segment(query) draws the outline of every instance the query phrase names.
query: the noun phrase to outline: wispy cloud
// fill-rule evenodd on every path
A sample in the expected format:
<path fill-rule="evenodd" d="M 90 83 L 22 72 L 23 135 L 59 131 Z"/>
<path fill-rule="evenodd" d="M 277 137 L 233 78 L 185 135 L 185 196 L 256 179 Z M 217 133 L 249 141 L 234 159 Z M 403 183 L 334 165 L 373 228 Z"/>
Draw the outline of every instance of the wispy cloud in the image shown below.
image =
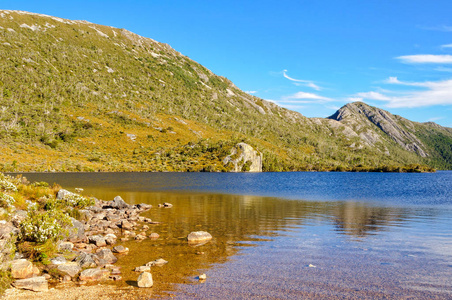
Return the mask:
<path fill-rule="evenodd" d="M 441 45 L 441 48 L 452 48 L 452 44 L 444 44 L 446 45 Z"/>
<path fill-rule="evenodd" d="M 444 119 L 444 117 L 435 117 L 428 119 L 427 122 L 433 122 Z"/>
<path fill-rule="evenodd" d="M 306 103 L 310 103 L 315 101 L 320 102 L 327 102 L 332 101 L 332 99 L 327 97 L 321 96 L 313 93 L 301 92 L 297 92 L 297 93 L 287 96 L 285 96 L 281 98 L 281 102 L 287 102 L 291 101 L 292 102 L 296 102 L 294 101 L 301 103 L 301 102 Z"/>
<path fill-rule="evenodd" d="M 381 101 L 390 101 L 391 99 L 391 98 L 387 96 L 380 93 L 380 92 L 371 91 L 369 92 L 365 92 L 357 93 L 356 96 L 362 99 L 376 100 Z"/>
<path fill-rule="evenodd" d="M 384 81 L 389 84 L 394 84 L 408 86 L 422 87 L 424 90 L 416 90 L 400 92 L 401 91 L 388 91 L 384 93 L 374 91 L 358 93 L 352 97 L 358 97 L 363 99 L 372 100 L 383 101 L 387 103 L 386 106 L 396 108 L 403 108 L 424 107 L 438 105 L 452 105 L 452 79 L 439 81 L 417 82 L 407 82 L 401 81 L 396 77 L 391 77 Z"/>
<path fill-rule="evenodd" d="M 452 32 L 452 26 L 444 25 L 439 25 L 441 26 L 427 27 L 422 27 L 423 29 L 428 30 L 439 31 L 448 32 Z"/>
<path fill-rule="evenodd" d="M 440 55 L 424 54 L 421 54 L 417 55 L 410 55 L 395 57 L 400 60 L 404 63 L 413 64 L 422 64 L 426 63 L 439 64 L 452 64 L 452 55 Z"/>
<path fill-rule="evenodd" d="M 295 83 L 296 85 L 301 86 L 306 86 L 318 91 L 322 89 L 321 88 L 313 82 L 308 80 L 304 80 L 298 79 L 293 78 L 287 75 L 287 70 L 283 70 L 283 76 L 287 79 Z"/>
<path fill-rule="evenodd" d="M 255 94 L 258 92 L 256 91 L 245 91 L 245 93 L 251 94 Z"/>

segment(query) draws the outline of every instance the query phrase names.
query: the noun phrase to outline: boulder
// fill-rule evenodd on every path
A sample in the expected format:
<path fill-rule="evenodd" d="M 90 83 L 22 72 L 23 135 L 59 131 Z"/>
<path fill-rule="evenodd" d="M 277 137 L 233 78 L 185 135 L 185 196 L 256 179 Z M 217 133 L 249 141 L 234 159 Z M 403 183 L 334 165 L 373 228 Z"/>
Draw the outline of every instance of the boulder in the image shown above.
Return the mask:
<path fill-rule="evenodd" d="M 67 262 L 65 258 L 61 256 L 57 256 L 59 257 L 52 258 L 51 261 L 52 264 L 57 265 L 65 264 Z"/>
<path fill-rule="evenodd" d="M 18 279 L 23 279 L 32 277 L 34 272 L 33 271 L 33 264 L 29 261 L 25 259 L 18 259 L 11 262 L 11 274 L 13 278 Z"/>
<path fill-rule="evenodd" d="M 121 209 L 127 209 L 131 206 L 125 202 L 120 196 L 116 196 L 113 201 L 109 201 L 106 206 L 107 207 L 116 209 L 120 210 Z"/>
<path fill-rule="evenodd" d="M 115 234 L 110 233 L 105 236 L 105 240 L 108 245 L 114 245 L 116 243 L 117 237 Z"/>
<path fill-rule="evenodd" d="M 76 242 L 85 240 L 85 231 L 84 224 L 77 220 L 73 218 L 71 218 L 72 226 L 73 227 L 69 228 L 69 233 L 68 240 L 72 242 Z"/>
<path fill-rule="evenodd" d="M 128 221 L 129 220 L 122 220 L 121 223 L 121 228 L 125 230 L 132 230 L 133 228 L 133 224 Z"/>
<path fill-rule="evenodd" d="M 108 279 L 109 271 L 107 270 L 103 270 L 99 268 L 93 268 L 91 269 L 87 269 L 81 272 L 79 279 L 82 281 L 98 281 L 106 278 L 107 277 Z"/>
<path fill-rule="evenodd" d="M 121 245 L 119 246 L 115 246 L 112 250 L 112 252 L 121 254 L 126 253 L 130 250 L 129 249 Z"/>
<path fill-rule="evenodd" d="M 105 239 L 102 235 L 93 235 L 88 238 L 89 242 L 89 243 L 94 244 L 98 247 L 103 247 L 107 245 L 107 243 Z"/>
<path fill-rule="evenodd" d="M 238 144 L 231 149 L 231 154 L 224 158 L 223 163 L 226 166 L 231 165 L 231 172 L 262 172 L 262 154 L 254 149 L 253 147 L 243 142 Z"/>
<path fill-rule="evenodd" d="M 110 264 L 116 263 L 118 259 L 115 257 L 110 249 L 103 249 L 99 251 L 96 254 L 99 259 L 103 259 L 107 261 Z"/>
<path fill-rule="evenodd" d="M 77 275 L 81 270 L 81 269 L 77 262 L 69 262 L 62 264 L 58 265 L 57 269 L 62 272 L 65 273 L 71 277 L 73 277 Z"/>
<path fill-rule="evenodd" d="M 137 282 L 138 287 L 143 288 L 152 287 L 153 285 L 153 283 L 152 274 L 148 272 L 144 272 L 139 275 Z"/>
<path fill-rule="evenodd" d="M 195 231 L 197 232 L 192 232 L 188 235 L 187 239 L 189 243 L 203 243 L 208 241 L 212 239 L 212 237 L 210 233 L 203 231 Z"/>
<path fill-rule="evenodd" d="M 70 242 L 62 242 L 58 244 L 58 250 L 59 252 L 72 251 L 72 250 L 74 246 L 74 244 Z"/>
<path fill-rule="evenodd" d="M 81 252 L 81 253 L 76 259 L 76 261 L 81 268 L 87 268 L 96 266 L 96 264 L 91 254 L 83 252 Z"/>
<path fill-rule="evenodd" d="M 25 279 L 16 280 L 12 285 L 17 288 L 35 291 L 37 292 L 48 291 L 48 282 L 44 276 L 39 276 L 37 277 L 36 277 Z"/>
<path fill-rule="evenodd" d="M 71 192 L 64 189 L 60 189 L 57 194 L 57 195 L 56 199 L 59 200 L 65 199 L 68 196 L 73 195 L 75 194 Z"/>

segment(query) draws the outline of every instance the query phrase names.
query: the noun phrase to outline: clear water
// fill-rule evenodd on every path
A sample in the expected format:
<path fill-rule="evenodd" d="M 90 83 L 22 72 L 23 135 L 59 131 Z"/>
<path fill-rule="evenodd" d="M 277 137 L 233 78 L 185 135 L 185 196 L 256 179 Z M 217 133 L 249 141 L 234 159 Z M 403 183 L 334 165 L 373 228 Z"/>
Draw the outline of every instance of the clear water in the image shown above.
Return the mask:
<path fill-rule="evenodd" d="M 155 294 L 170 294 L 179 298 L 253 298 L 288 299 L 312 298 L 363 299 L 387 298 L 392 299 L 423 298 L 451 299 L 452 292 L 452 172 L 440 172 L 431 174 L 355 173 L 267 173 L 245 174 L 205 173 L 94 173 L 24 174 L 30 180 L 55 182 L 69 189 L 80 187 L 85 189 L 85 194 L 108 200 L 119 194 L 128 202 L 134 204 L 143 202 L 155 205 L 165 202 L 174 203 L 171 209 L 154 208 L 145 215 L 162 223 L 150 229 L 162 235 L 158 241 L 146 240 L 139 244 L 133 241 L 124 244 L 131 249 L 129 255 L 120 259 L 127 284 L 131 284 L 137 275 L 128 270 L 161 256 L 170 262 L 165 267 L 153 269 Z M 207 244 L 196 248 L 189 246 L 183 238 L 191 231 L 208 230 L 215 238 Z M 201 284 L 195 279 L 203 271 L 209 279 Z"/>

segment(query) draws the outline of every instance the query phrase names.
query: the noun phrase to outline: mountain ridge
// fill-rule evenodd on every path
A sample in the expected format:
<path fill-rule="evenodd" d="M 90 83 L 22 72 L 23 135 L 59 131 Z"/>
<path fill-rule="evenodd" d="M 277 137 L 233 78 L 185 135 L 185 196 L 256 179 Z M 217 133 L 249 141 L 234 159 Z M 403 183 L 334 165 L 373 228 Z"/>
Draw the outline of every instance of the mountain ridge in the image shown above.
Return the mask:
<path fill-rule="evenodd" d="M 330 118 L 308 118 L 300 114 L 241 91 L 229 79 L 217 75 L 169 46 L 122 29 L 81 21 L 73 21 L 39 14 L 2 10 L 0 14 L 0 92 L 0 148 L 4 151 L 0 155 L 0 170 L 8 171 L 229 171 L 222 161 L 239 142 L 246 142 L 264 154 L 263 171 L 332 170 L 361 166 L 373 169 L 383 165 L 425 164 L 439 168 L 452 168 L 451 151 L 452 131 L 438 125 L 418 124 L 364 104 L 347 104 Z"/>

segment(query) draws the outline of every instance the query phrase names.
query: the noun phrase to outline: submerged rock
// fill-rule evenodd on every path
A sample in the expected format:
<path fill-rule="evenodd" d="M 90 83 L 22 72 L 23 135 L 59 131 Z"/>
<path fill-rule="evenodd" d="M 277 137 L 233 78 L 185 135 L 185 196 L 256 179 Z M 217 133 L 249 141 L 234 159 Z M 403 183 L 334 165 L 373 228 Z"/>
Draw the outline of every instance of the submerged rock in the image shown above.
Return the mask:
<path fill-rule="evenodd" d="M 206 242 L 212 239 L 212 237 L 210 233 L 203 231 L 195 231 L 197 232 L 192 232 L 188 235 L 187 239 L 189 243 L 201 243 Z"/>

